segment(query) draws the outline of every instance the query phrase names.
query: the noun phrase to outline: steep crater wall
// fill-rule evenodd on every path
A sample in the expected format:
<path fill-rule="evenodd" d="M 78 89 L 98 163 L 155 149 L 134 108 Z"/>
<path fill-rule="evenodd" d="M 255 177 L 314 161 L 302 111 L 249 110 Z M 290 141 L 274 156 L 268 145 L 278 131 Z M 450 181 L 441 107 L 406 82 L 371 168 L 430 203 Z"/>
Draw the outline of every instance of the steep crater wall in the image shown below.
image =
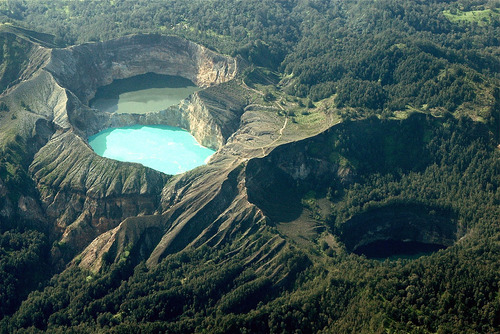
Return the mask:
<path fill-rule="evenodd" d="M 180 38 L 155 35 L 136 35 L 102 43 L 92 43 L 61 49 L 46 49 L 44 60 L 32 59 L 37 68 L 31 70 L 32 75 L 12 89 L 4 99 L 12 110 L 17 112 L 23 123 L 23 136 L 31 137 L 32 120 L 43 119 L 53 124 L 52 130 L 32 160 L 29 171 L 38 188 L 43 212 L 53 224 L 53 260 L 62 266 L 83 249 L 97 236 L 115 227 L 128 217 L 157 214 L 162 189 L 169 177 L 137 164 L 116 162 L 98 156 L 89 148 L 86 137 L 108 127 L 136 124 L 161 124 L 179 126 L 188 129 L 204 145 L 218 149 L 238 126 L 244 102 L 241 98 L 232 100 L 231 95 L 223 93 L 238 71 L 237 61 Z M 89 108 L 88 103 L 99 87 L 117 80 L 151 72 L 185 77 L 204 89 L 183 102 L 180 106 L 170 108 L 161 112 L 144 115 L 116 115 Z M 219 95 L 227 98 L 219 101 Z"/>
<path fill-rule="evenodd" d="M 332 159 L 329 144 L 329 137 L 336 131 L 334 127 L 313 137 L 282 145 L 276 148 L 268 155 L 262 158 L 254 158 L 248 161 L 246 172 L 246 184 L 249 201 L 259 207 L 268 218 L 275 222 L 289 222 L 299 218 L 302 212 L 302 206 L 301 199 L 308 191 L 312 190 L 325 194 L 327 188 L 342 188 L 353 182 L 356 177 L 356 170 L 350 166 L 341 164 L 337 159 Z M 321 147 L 321 151 L 317 151 L 316 147 Z"/>
<path fill-rule="evenodd" d="M 344 122 L 330 128 L 315 136 L 276 147 L 270 154 L 258 161 L 254 159 L 249 164 L 249 170 L 249 192 L 256 203 L 261 202 L 258 197 L 266 194 L 257 194 L 264 186 L 252 187 L 253 171 L 261 175 L 260 179 L 266 179 L 265 188 L 276 190 L 283 188 L 287 195 L 291 193 L 290 187 L 301 196 L 312 190 L 325 195 L 328 190 L 339 190 L 340 194 L 344 188 L 355 182 L 360 182 L 360 175 L 368 175 L 374 173 L 390 173 L 401 170 L 405 172 L 422 170 L 432 162 L 432 158 L 426 148 L 426 141 L 429 140 L 432 128 L 440 124 L 439 120 L 426 115 L 416 113 L 403 120 L 381 120 L 377 118 L 371 118 L 354 122 Z M 281 170 L 279 174 L 275 169 Z"/>
<path fill-rule="evenodd" d="M 232 101 L 229 96 L 221 100 L 231 107 L 222 109 L 212 102 L 227 94 L 217 92 L 226 90 L 223 84 L 237 76 L 239 68 L 238 60 L 224 56 L 191 42 L 172 36 L 150 35 L 133 35 L 102 43 L 90 43 L 62 49 L 53 49 L 51 59 L 44 69 L 53 75 L 59 85 L 69 90 L 82 104 L 69 111 L 71 123 L 86 135 L 91 135 L 105 128 L 136 124 L 161 124 L 181 127 L 190 131 L 202 144 L 216 149 L 223 145 L 228 137 L 236 130 L 244 105 Z M 149 73 L 178 76 L 188 79 L 205 90 L 195 93 L 179 106 L 171 107 L 160 112 L 146 115 L 123 115 L 108 114 L 92 116 L 88 114 L 100 113 L 86 107 L 95 94 L 98 87 L 110 84 L 114 80 L 127 78 Z"/>
<path fill-rule="evenodd" d="M 134 35 L 100 43 L 90 43 L 62 49 L 53 49 L 51 60 L 45 69 L 51 73 L 62 86 L 72 91 L 84 104 L 93 98 L 98 87 L 109 84 L 116 79 L 123 79 L 150 72 L 160 74 L 179 76 L 189 79 L 198 86 L 204 88 L 225 82 L 233 78 L 237 71 L 237 64 L 236 60 L 216 53 L 199 45 L 183 39 L 171 36 L 151 35 Z"/>
<path fill-rule="evenodd" d="M 339 200 L 347 187 L 355 182 L 363 182 L 363 177 L 359 174 L 384 173 L 399 170 L 405 172 L 418 171 L 434 161 L 425 144 L 433 128 L 441 126 L 440 120 L 420 114 L 414 114 L 403 120 L 388 120 L 370 119 L 354 122 L 348 122 L 335 126 L 316 136 L 275 148 L 269 155 L 263 158 L 253 159 L 248 162 L 246 172 L 246 184 L 249 201 L 259 207 L 266 216 L 277 222 L 288 222 L 298 218 L 301 213 L 302 199 L 310 190 L 325 197 L 329 192 Z M 461 235 L 455 212 L 438 207 L 431 207 L 417 203 L 395 204 L 385 204 L 379 203 L 379 207 L 356 215 L 333 229 L 348 251 L 373 257 L 385 257 L 371 254 L 373 249 L 393 247 L 395 252 L 406 252 L 415 253 L 431 251 L 451 246 Z"/>

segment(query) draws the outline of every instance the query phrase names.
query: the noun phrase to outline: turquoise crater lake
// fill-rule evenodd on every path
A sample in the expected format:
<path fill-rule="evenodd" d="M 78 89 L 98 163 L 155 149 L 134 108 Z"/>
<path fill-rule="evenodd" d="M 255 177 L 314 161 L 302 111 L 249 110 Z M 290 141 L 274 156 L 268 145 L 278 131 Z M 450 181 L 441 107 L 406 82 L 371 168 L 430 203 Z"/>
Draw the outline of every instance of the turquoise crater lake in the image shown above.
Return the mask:
<path fill-rule="evenodd" d="M 89 138 L 89 144 L 96 153 L 101 156 L 125 162 L 136 162 L 167 174 L 173 175 L 185 172 L 201 165 L 204 165 L 215 151 L 211 149 L 201 146 L 191 134 L 187 131 L 179 128 L 159 125 L 151 126 L 136 125 L 127 127 L 107 129 Z"/>

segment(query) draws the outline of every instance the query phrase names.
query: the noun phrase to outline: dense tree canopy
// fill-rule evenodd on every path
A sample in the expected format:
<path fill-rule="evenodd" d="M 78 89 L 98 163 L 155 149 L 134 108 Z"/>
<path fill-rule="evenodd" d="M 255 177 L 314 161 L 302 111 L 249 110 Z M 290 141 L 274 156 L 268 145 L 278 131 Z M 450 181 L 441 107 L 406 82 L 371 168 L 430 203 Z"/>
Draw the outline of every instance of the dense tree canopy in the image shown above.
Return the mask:
<path fill-rule="evenodd" d="M 482 90 L 490 91 L 489 82 L 491 77 L 498 78 L 500 60 L 498 52 L 500 29 L 500 10 L 494 1 L 428 1 L 386 0 L 373 2 L 360 0 L 330 1 L 291 0 L 287 1 L 204 1 L 200 0 L 186 1 L 165 0 L 143 1 L 72 1 L 68 0 L 44 1 L 14 0 L 0 4 L 0 10 L 4 20 L 14 21 L 55 35 L 61 45 L 103 40 L 131 33 L 152 32 L 180 35 L 199 42 L 227 54 L 239 54 L 255 64 L 281 70 L 295 78 L 286 89 L 292 94 L 317 100 L 330 96 L 340 89 L 339 104 L 372 109 L 403 109 L 408 105 L 417 108 L 445 108 L 452 111 L 467 103 L 484 106 L 491 104 L 477 93 Z M 360 96 L 365 89 L 370 90 L 369 96 Z M 354 84 L 361 89 L 346 89 Z M 467 15 L 467 20 L 461 18 L 460 13 Z"/>

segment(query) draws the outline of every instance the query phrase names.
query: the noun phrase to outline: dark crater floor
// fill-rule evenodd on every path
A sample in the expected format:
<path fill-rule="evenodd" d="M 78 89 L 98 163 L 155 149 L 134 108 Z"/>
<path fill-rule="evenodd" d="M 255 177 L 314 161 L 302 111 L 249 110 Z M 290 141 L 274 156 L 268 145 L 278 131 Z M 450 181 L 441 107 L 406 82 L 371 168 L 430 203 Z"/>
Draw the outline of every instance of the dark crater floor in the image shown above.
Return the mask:
<path fill-rule="evenodd" d="M 446 247 L 445 245 L 436 244 L 411 241 L 404 241 L 390 239 L 386 240 L 378 240 L 362 246 L 358 247 L 352 252 L 359 255 L 364 255 L 368 258 L 382 259 L 396 257 L 418 257 L 422 255 L 430 254 Z"/>
<path fill-rule="evenodd" d="M 346 247 L 348 251 L 360 255 L 364 255 L 368 258 L 416 257 L 444 249 L 454 244 L 457 239 L 457 225 L 454 213 L 448 210 L 416 204 L 393 204 L 369 210 L 353 217 L 344 223 L 339 230 L 339 237 Z"/>

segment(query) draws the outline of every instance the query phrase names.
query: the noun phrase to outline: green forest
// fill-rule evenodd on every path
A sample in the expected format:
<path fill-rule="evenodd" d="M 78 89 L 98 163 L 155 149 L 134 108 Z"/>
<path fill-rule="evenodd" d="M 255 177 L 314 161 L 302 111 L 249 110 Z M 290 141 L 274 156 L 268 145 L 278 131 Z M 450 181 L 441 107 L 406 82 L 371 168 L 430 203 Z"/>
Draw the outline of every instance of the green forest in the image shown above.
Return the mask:
<path fill-rule="evenodd" d="M 299 142 L 286 148 L 355 171 L 355 181 L 344 184 L 336 175 L 326 181 L 308 180 L 295 184 L 297 194 L 323 231 L 309 246 L 291 240 L 279 260 L 279 270 L 269 272 L 247 259 L 269 248 L 277 236 L 287 238 L 273 219 L 249 237 L 243 248 L 238 235 L 230 242 L 213 247 L 202 246 L 166 256 L 155 268 L 129 258 L 107 265 L 97 274 L 72 265 L 63 271 L 54 270 L 49 260 L 51 246 L 49 227 L 28 225 L 21 218 L 0 224 L 0 333 L 329 333 L 500 333 L 500 1 L 496 0 L 150 0 L 0 0 L 0 29 L 7 30 L 14 26 L 47 45 L 63 48 L 74 44 L 98 42 L 131 34 L 151 33 L 181 36 L 221 53 L 240 58 L 250 65 L 244 75 L 250 84 L 257 72 L 268 76 L 261 85 L 272 100 L 274 91 L 302 104 L 297 114 L 306 115 L 317 105 L 324 103 L 343 121 L 304 144 Z M 454 224 L 458 230 L 447 248 L 419 258 L 375 259 L 352 253 L 348 223 L 372 214 L 406 210 L 410 206 L 414 215 Z M 31 144 L 18 137 L 8 145 L 0 145 L 0 205 L 4 200 L 3 187 L 20 189 L 14 201 L 34 187 L 21 152 L 28 151 Z M 15 84 L 31 50 L 23 38 L 0 34 L 0 92 Z M 329 215 L 321 214 L 320 201 L 328 199 Z M 327 232 L 336 237 L 336 243 L 325 242 Z M 279 148 L 268 157 L 279 161 Z M 0 103 L 0 112 L 10 112 L 6 106 Z"/>
<path fill-rule="evenodd" d="M 490 91 L 494 89 L 488 78 L 498 78 L 498 31 L 500 12 L 498 1 L 379 1 L 375 3 L 367 1 L 254 1 L 250 0 L 225 2 L 196 0 L 183 2 L 173 0 L 161 1 L 25 1 L 4 1 L 0 7 L 4 22 L 21 23 L 33 29 L 56 35 L 55 42 L 62 46 L 91 41 L 102 41 L 127 34 L 152 32 L 178 35 L 200 43 L 225 54 L 239 55 L 256 65 L 269 67 L 294 78 L 285 88 L 289 93 L 316 101 L 336 93 L 339 105 L 379 110 L 399 110 L 408 106 L 415 108 L 442 108 L 453 112 L 472 105 L 483 106 L 476 116 L 487 120 L 492 117 L 487 94 L 478 94 L 479 91 Z M 461 20 L 458 13 L 478 13 L 482 14 Z"/>

